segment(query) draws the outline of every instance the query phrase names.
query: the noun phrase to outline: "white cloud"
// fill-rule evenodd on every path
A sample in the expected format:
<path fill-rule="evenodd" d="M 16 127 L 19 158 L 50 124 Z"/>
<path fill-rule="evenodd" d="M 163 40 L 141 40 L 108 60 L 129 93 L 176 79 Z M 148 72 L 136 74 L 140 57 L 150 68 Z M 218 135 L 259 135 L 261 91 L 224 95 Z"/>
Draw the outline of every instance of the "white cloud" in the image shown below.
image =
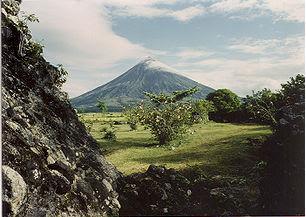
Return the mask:
<path fill-rule="evenodd" d="M 304 66 L 305 62 L 304 55 L 304 36 L 294 36 L 282 39 L 259 40 L 250 38 L 233 40 L 231 45 L 227 48 L 233 52 L 239 52 L 257 54 L 254 56 L 248 56 L 244 55 L 241 57 L 234 57 L 232 52 L 232 57 L 221 57 L 222 53 L 214 54 L 218 57 L 206 57 L 199 61 L 195 62 L 186 61 L 179 63 L 174 66 L 183 72 L 186 72 L 185 75 L 214 88 L 228 88 L 241 95 L 251 94 L 251 90 L 258 90 L 265 87 L 273 89 L 280 89 L 280 83 L 286 82 L 290 76 L 294 76 L 299 73 L 304 73 Z"/>
<path fill-rule="evenodd" d="M 265 0 L 263 4 L 264 6 L 273 12 L 278 19 L 281 19 L 293 21 L 304 22 L 305 16 L 305 5 L 304 0 Z"/>
<path fill-rule="evenodd" d="M 36 24 L 30 24 L 34 37 L 39 40 L 44 39 L 43 43 L 45 46 L 45 55 L 48 60 L 54 63 L 61 63 L 66 67 L 70 74 L 74 74 L 68 82 L 65 88 L 69 93 L 76 92 L 72 83 L 80 83 L 84 79 L 83 85 L 86 90 L 93 88 L 89 79 L 104 83 L 104 79 L 101 75 L 102 71 L 108 77 L 113 77 L 110 70 L 105 70 L 114 66 L 117 62 L 130 59 L 137 59 L 160 52 L 148 49 L 141 45 L 132 43 L 125 38 L 117 35 L 112 31 L 110 19 L 101 6 L 93 1 L 57 0 L 46 0 L 42 1 L 24 1 L 22 4 L 22 10 L 28 11 L 35 14 L 39 17 L 40 22 Z M 87 73 L 87 78 L 78 78 L 78 73 Z"/>
<path fill-rule="evenodd" d="M 234 12 L 239 11 L 245 9 L 253 8 L 258 6 L 258 0 L 220 0 L 222 1 L 218 1 L 210 6 L 210 10 L 214 12 Z"/>
<path fill-rule="evenodd" d="M 206 57 L 211 55 L 213 54 L 212 52 L 201 49 L 194 49 L 188 48 L 184 48 L 179 51 L 173 54 L 174 56 L 178 57 L 183 60 L 188 60 L 197 59 L 202 57 Z"/>
<path fill-rule="evenodd" d="M 170 16 L 174 17 L 175 18 L 180 21 L 187 21 L 197 16 L 204 14 L 205 10 L 204 8 L 198 5 L 199 6 L 194 6 L 183 9 L 182 10 L 174 11 L 171 14 L 170 12 Z"/>
<path fill-rule="evenodd" d="M 248 19 L 270 14 L 277 20 L 284 20 L 291 21 L 304 22 L 305 12 L 305 6 L 303 0 L 220 0 L 209 6 L 210 12 L 227 14 L 231 14 L 239 12 L 243 12 L 243 15 L 237 15 L 231 16 L 231 18 Z"/>
<path fill-rule="evenodd" d="M 299 56 L 304 53 L 304 36 L 298 35 L 280 39 L 268 39 L 262 40 L 264 39 L 247 38 L 233 39 L 228 47 L 228 49 L 248 54 L 252 54 L 271 55 L 278 55 L 276 56 L 284 55 L 291 56 L 289 55 Z"/>
<path fill-rule="evenodd" d="M 248 19 L 252 19 L 257 17 L 271 15 L 274 19 L 300 22 L 304 22 L 304 8 L 305 8 L 303 0 L 217 0 L 213 1 L 201 0 L 192 0 L 188 1 L 184 0 L 148 0 L 144 1 L 124 0 L 95 0 L 105 5 L 113 7 L 113 14 L 121 16 L 134 16 L 151 18 L 158 17 L 171 17 L 179 21 L 183 21 L 184 22 L 206 13 L 217 13 L 227 15 L 231 18 Z M 177 10 L 173 10 L 168 7 L 161 7 L 160 4 L 164 5 L 171 5 L 179 3 L 183 3 L 187 5 L 185 8 Z M 204 1 L 206 5 L 201 5 Z M 197 6 L 193 4 L 197 2 Z"/>
<path fill-rule="evenodd" d="M 115 7 L 111 10 L 114 10 L 110 13 L 117 16 L 128 16 L 152 18 L 159 17 L 170 17 L 179 21 L 185 22 L 190 20 L 205 13 L 205 8 L 199 5 L 187 7 L 180 10 L 173 10 L 165 8 L 156 7 L 155 8 L 154 3 L 159 3 L 163 1 L 151 1 L 151 5 L 147 2 L 146 4 L 140 3 L 130 4 L 132 3 L 126 3 L 122 2 L 122 4 L 118 4 L 118 2 L 106 2 L 105 5 L 111 6 Z"/>
<path fill-rule="evenodd" d="M 48 60 L 54 63 L 63 63 L 69 71 L 70 76 L 65 88 L 73 97 L 104 83 L 114 78 L 125 70 L 116 68 L 120 62 L 129 60 L 129 66 L 133 65 L 138 59 L 148 55 L 153 56 L 172 56 L 179 60 L 176 67 L 182 71 L 188 72 L 188 76 L 216 88 L 228 87 L 240 94 L 246 94 L 246 90 L 272 87 L 276 88 L 289 77 L 299 72 L 304 72 L 304 36 L 289 37 L 284 39 L 271 39 L 267 40 L 248 38 L 232 40 L 226 49 L 227 55 L 235 53 L 243 55 L 244 59 L 232 56 L 225 58 L 223 53 L 213 53 L 201 48 L 196 49 L 187 47 L 180 49 L 177 53 L 149 49 L 140 44 L 133 43 L 125 38 L 114 33 L 111 21 L 111 11 L 118 15 L 126 16 L 157 17 L 170 17 L 181 22 L 186 22 L 197 16 L 208 13 L 221 13 L 233 16 L 236 12 L 243 11 L 250 17 L 260 15 L 259 10 L 263 13 L 271 12 L 275 19 L 279 19 L 303 22 L 304 18 L 304 3 L 300 0 L 232 0 L 214 1 L 210 7 L 188 5 L 184 9 L 174 10 L 162 6 L 166 4 L 173 4 L 183 0 L 148 0 L 144 1 L 128 0 L 36 0 L 25 0 L 22 4 L 23 9 L 35 14 L 40 18 L 40 23 L 31 26 L 36 39 L 44 39 L 45 53 Z M 247 59 L 247 54 L 252 54 L 252 59 Z M 200 1 L 196 1 L 198 5 Z"/>

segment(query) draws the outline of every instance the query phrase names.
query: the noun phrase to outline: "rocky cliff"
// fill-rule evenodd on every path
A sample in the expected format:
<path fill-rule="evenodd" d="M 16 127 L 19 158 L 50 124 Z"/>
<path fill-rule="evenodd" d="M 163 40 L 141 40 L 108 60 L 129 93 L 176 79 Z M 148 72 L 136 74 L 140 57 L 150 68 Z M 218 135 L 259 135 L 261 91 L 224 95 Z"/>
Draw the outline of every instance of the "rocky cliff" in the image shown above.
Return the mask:
<path fill-rule="evenodd" d="M 24 20 L 17 17 L 20 1 L 10 0 L 3 0 L 2 5 L 2 162 L 3 216 L 96 216 L 117 215 L 120 205 L 117 199 L 116 186 L 116 179 L 121 175 L 101 154 L 99 146 L 95 140 L 87 133 L 84 126 L 79 121 L 77 115 L 71 106 L 66 96 L 60 89 L 59 80 L 61 71 L 47 62 L 40 54 L 38 45 L 31 40 L 30 33 Z"/>

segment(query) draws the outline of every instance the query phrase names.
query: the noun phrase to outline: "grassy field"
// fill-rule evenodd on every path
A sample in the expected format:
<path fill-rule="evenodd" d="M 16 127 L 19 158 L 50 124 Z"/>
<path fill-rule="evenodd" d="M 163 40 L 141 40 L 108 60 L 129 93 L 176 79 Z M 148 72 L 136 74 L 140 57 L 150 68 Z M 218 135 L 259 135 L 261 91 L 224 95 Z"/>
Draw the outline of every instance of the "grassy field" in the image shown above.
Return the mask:
<path fill-rule="evenodd" d="M 250 138 L 262 137 L 271 134 L 271 130 L 266 126 L 246 124 L 226 124 L 218 123 L 198 124 L 193 126 L 189 133 L 185 135 L 182 139 L 175 141 L 171 147 L 159 147 L 152 137 L 149 130 L 146 130 L 140 125 L 136 131 L 131 131 L 127 124 L 120 124 L 126 121 L 124 117 L 121 113 L 116 113 L 104 115 L 96 113 L 88 113 L 86 114 L 81 114 L 80 118 L 85 124 L 92 135 L 101 145 L 105 152 L 106 158 L 118 168 L 122 172 L 126 175 L 137 172 L 142 172 L 146 170 L 150 164 L 161 165 L 171 168 L 182 170 L 195 167 L 200 168 L 211 174 L 215 175 L 219 174 L 236 176 L 248 170 L 253 166 L 257 159 L 252 152 L 252 146 L 249 141 Z M 104 127 L 109 127 L 109 123 L 114 121 L 121 122 L 114 125 L 117 137 L 117 141 L 109 141 L 102 139 L 103 135 L 101 131 Z"/>

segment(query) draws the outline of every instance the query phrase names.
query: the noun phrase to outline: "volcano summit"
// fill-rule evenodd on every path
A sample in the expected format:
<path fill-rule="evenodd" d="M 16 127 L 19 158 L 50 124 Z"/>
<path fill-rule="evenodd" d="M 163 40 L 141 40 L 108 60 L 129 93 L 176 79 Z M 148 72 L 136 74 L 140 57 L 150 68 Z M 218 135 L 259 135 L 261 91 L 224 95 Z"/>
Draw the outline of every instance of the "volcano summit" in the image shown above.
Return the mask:
<path fill-rule="evenodd" d="M 136 103 L 147 99 L 144 95 L 143 92 L 160 93 L 171 93 L 178 90 L 185 90 L 197 86 L 200 90 L 191 97 L 195 99 L 205 98 L 210 92 L 215 90 L 181 75 L 177 74 L 177 71 L 163 63 L 149 57 L 139 63 L 123 74 L 108 83 L 98 87 L 75 98 L 71 99 L 71 102 L 74 107 L 78 109 L 82 108 L 86 111 L 98 111 L 96 104 L 99 99 L 105 101 L 110 111 L 121 111 L 126 106 L 136 104 Z"/>

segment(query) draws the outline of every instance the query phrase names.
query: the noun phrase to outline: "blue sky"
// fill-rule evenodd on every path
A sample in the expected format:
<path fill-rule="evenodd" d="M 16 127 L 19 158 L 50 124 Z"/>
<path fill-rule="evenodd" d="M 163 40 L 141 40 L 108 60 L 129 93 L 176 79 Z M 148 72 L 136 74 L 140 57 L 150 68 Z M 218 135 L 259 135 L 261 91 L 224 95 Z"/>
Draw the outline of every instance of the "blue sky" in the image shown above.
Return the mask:
<path fill-rule="evenodd" d="M 221 88 L 229 88 L 241 96 L 266 87 L 273 89 L 277 89 L 291 76 L 304 72 L 304 14 L 305 8 L 303 0 L 147 0 L 141 1 L 131 0 L 24 0 L 22 4 L 22 10 L 36 14 L 41 22 L 30 25 L 35 39 L 42 42 L 45 46 L 45 56 L 47 60 L 54 64 L 62 63 L 69 72 L 68 81 L 63 88 L 72 98 L 114 79 L 147 56 L 151 56 L 178 70 L 179 73 L 216 89 Z"/>

